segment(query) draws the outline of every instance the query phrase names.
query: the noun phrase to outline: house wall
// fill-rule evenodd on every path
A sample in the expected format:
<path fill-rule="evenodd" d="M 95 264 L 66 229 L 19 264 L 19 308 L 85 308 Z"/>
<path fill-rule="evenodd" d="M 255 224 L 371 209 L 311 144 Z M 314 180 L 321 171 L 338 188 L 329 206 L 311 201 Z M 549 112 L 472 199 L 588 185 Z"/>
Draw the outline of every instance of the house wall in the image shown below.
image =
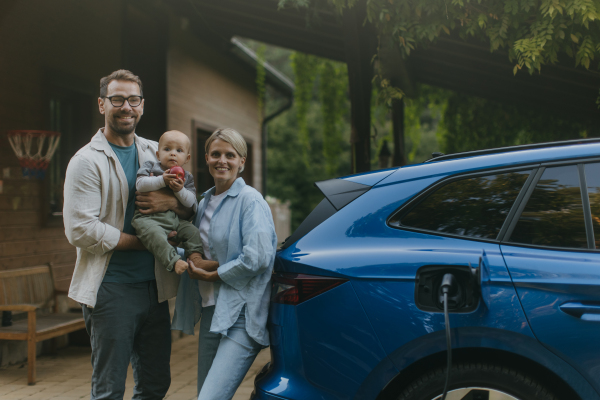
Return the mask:
<path fill-rule="evenodd" d="M 70 142 L 63 142 L 73 153 L 90 139 L 105 122 L 97 107 L 99 78 L 119 68 L 129 68 L 140 76 L 145 85 L 146 113 L 137 130 L 144 136 L 156 139 L 164 129 L 177 129 L 191 136 L 193 121 L 209 127 L 233 127 L 242 133 L 254 146 L 254 186 L 260 190 L 260 129 L 257 116 L 258 111 L 253 74 L 236 64 L 236 60 L 213 49 L 184 29 L 176 18 L 166 17 L 167 24 L 158 28 L 166 30 L 169 36 L 162 45 L 169 48 L 163 59 L 165 65 L 150 69 L 160 52 L 143 53 L 152 45 L 139 43 L 145 38 L 123 39 L 123 26 L 139 31 L 147 28 L 144 21 L 154 20 L 126 6 L 123 0 L 107 0 L 100 2 L 73 0 L 10 0 L 0 6 L 0 94 L 0 216 L 0 270 L 19 269 L 52 262 L 55 267 L 56 276 L 63 289 L 67 289 L 76 257 L 75 250 L 66 240 L 60 216 L 48 225 L 44 206 L 47 180 L 23 179 L 17 158 L 8 143 L 6 131 L 25 129 L 50 130 L 49 84 L 84 93 L 90 100 L 83 108 L 90 117 L 89 126 Z M 26 343 L 0 341 L 0 366 L 26 360 Z M 151 105 L 155 107 L 153 114 L 163 113 L 164 117 L 150 118 Z M 68 307 L 66 300 L 60 302 L 63 309 Z M 62 162 L 68 162 L 69 154 Z"/>
<path fill-rule="evenodd" d="M 15 129 L 49 129 L 49 114 L 46 99 L 46 76 L 58 71 L 67 76 L 73 76 L 86 87 L 96 87 L 100 77 L 118 67 L 121 53 L 120 41 L 113 38 L 120 37 L 120 1 L 110 0 L 103 2 L 83 2 L 76 0 L 63 0 L 56 2 L 26 0 L 17 2 L 0 21 L 0 54 L 2 58 L 0 66 L 0 178 L 3 182 L 0 194 L 0 270 L 26 267 L 51 262 L 58 264 L 75 262 L 75 252 L 65 239 L 62 227 L 40 228 L 43 186 L 36 180 L 22 179 L 17 159 L 8 143 L 6 135 L 7 131 Z M 95 129 L 103 125 L 103 118 L 97 111 L 97 104 L 91 102 L 89 106 Z M 81 132 L 85 140 L 92 137 L 95 131 Z"/>
<path fill-rule="evenodd" d="M 0 270 L 18 269 L 52 262 L 57 268 L 57 280 L 63 282 L 63 289 L 68 284 L 76 256 L 74 248 L 68 243 L 62 226 L 43 227 L 43 207 L 45 188 L 39 180 L 23 178 L 17 159 L 7 140 L 6 131 L 25 129 L 49 129 L 49 109 L 47 91 L 49 78 L 58 80 L 71 77 L 77 90 L 89 91 L 98 86 L 98 78 L 119 67 L 121 55 L 121 42 L 115 39 L 121 36 L 121 1 L 85 2 L 74 0 L 47 1 L 43 0 L 22 0 L 11 3 L 0 17 L 0 94 L 0 195 Z M 0 366 L 26 359 L 26 342 L 0 341 Z M 86 142 L 104 122 L 95 102 L 90 102 L 89 109 L 94 130 L 80 133 Z M 67 303 L 61 302 L 66 309 Z"/>
<path fill-rule="evenodd" d="M 253 186 L 260 191 L 262 187 L 261 172 L 260 126 L 258 120 L 258 106 L 255 83 L 255 75 L 241 66 L 239 61 L 210 47 L 182 27 L 179 19 L 173 19 L 170 25 L 170 45 L 167 61 L 167 122 L 169 129 L 180 130 L 193 138 L 193 126 L 195 122 L 212 129 L 227 127 L 235 129 L 253 144 Z M 186 167 L 190 172 L 196 160 L 193 159 Z M 204 154 L 193 153 L 193 157 L 204 157 Z"/>

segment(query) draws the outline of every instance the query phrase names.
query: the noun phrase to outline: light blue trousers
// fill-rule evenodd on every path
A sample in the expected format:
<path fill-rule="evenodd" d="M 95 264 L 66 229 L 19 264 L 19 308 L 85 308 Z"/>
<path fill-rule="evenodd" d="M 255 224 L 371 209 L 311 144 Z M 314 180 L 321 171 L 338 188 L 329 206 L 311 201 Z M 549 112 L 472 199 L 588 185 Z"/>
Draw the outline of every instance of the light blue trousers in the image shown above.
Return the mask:
<path fill-rule="evenodd" d="M 261 346 L 248 335 L 246 330 L 245 307 L 241 311 L 237 320 L 224 336 L 210 332 L 210 326 L 215 307 L 203 307 L 200 325 L 198 371 L 198 389 L 199 393 L 198 400 L 230 400 L 234 395 L 260 350 Z"/>

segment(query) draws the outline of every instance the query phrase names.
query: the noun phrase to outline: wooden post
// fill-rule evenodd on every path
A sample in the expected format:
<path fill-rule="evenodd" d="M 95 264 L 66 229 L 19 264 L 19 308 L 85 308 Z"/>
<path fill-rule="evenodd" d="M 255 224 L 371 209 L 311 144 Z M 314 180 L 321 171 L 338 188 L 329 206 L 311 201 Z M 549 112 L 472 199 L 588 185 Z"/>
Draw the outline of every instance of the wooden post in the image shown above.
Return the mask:
<path fill-rule="evenodd" d="M 365 172 L 371 169 L 370 123 L 371 94 L 373 73 L 372 58 L 376 51 L 376 37 L 370 25 L 363 26 L 366 13 L 365 4 L 359 2 L 353 7 L 344 11 L 343 20 L 346 60 L 348 68 L 349 86 L 351 105 L 351 139 L 352 173 Z"/>
<path fill-rule="evenodd" d="M 404 101 L 400 99 L 394 99 L 392 103 L 392 113 L 393 135 L 394 143 L 393 162 L 393 166 L 402 166 L 406 164 L 405 154 L 404 123 Z"/>
<path fill-rule="evenodd" d="M 36 381 L 36 311 L 31 309 L 28 313 L 28 385 L 34 385 Z"/>

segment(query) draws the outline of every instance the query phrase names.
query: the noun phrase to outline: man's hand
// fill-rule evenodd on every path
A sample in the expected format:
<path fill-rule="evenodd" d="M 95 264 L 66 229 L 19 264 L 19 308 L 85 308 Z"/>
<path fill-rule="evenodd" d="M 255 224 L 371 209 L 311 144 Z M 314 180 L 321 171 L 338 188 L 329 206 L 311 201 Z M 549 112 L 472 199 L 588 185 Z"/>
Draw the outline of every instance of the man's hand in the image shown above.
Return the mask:
<path fill-rule="evenodd" d="M 190 278 L 209 282 L 213 282 L 220 281 L 220 279 L 217 271 L 209 272 L 203 269 L 196 267 L 192 261 L 188 259 L 188 273 Z"/>
<path fill-rule="evenodd" d="M 170 210 L 174 210 L 178 206 L 179 202 L 169 190 L 165 188 L 156 191 L 144 192 L 136 191 L 136 201 L 135 203 L 139 208 L 140 213 L 145 214 L 153 214 Z"/>
<path fill-rule="evenodd" d="M 152 214 L 169 210 L 174 211 L 180 219 L 188 220 L 194 213 L 192 208 L 181 205 L 171 190 L 164 188 L 157 191 L 147 192 L 142 192 L 136 191 L 136 201 L 135 203 L 139 208 L 140 213 L 145 214 Z"/>
<path fill-rule="evenodd" d="M 168 234 L 167 239 L 168 243 L 172 245 L 174 247 L 178 247 L 179 243 L 173 239 L 176 237 L 177 233 L 177 231 L 172 231 Z"/>

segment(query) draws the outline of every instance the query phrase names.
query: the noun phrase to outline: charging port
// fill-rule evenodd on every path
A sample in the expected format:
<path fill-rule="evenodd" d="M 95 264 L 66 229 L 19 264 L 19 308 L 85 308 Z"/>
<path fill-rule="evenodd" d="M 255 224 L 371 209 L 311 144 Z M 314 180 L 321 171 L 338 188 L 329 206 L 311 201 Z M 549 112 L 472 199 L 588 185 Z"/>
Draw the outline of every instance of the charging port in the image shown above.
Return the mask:
<path fill-rule="evenodd" d="M 417 272 L 415 283 L 415 303 L 420 310 L 431 312 L 444 312 L 444 307 L 441 289 L 443 279 L 445 274 L 452 274 L 456 280 L 452 291 L 448 295 L 448 311 L 451 313 L 468 313 L 477 309 L 480 297 L 480 293 L 479 270 L 468 266 L 425 266 L 420 268 Z"/>

